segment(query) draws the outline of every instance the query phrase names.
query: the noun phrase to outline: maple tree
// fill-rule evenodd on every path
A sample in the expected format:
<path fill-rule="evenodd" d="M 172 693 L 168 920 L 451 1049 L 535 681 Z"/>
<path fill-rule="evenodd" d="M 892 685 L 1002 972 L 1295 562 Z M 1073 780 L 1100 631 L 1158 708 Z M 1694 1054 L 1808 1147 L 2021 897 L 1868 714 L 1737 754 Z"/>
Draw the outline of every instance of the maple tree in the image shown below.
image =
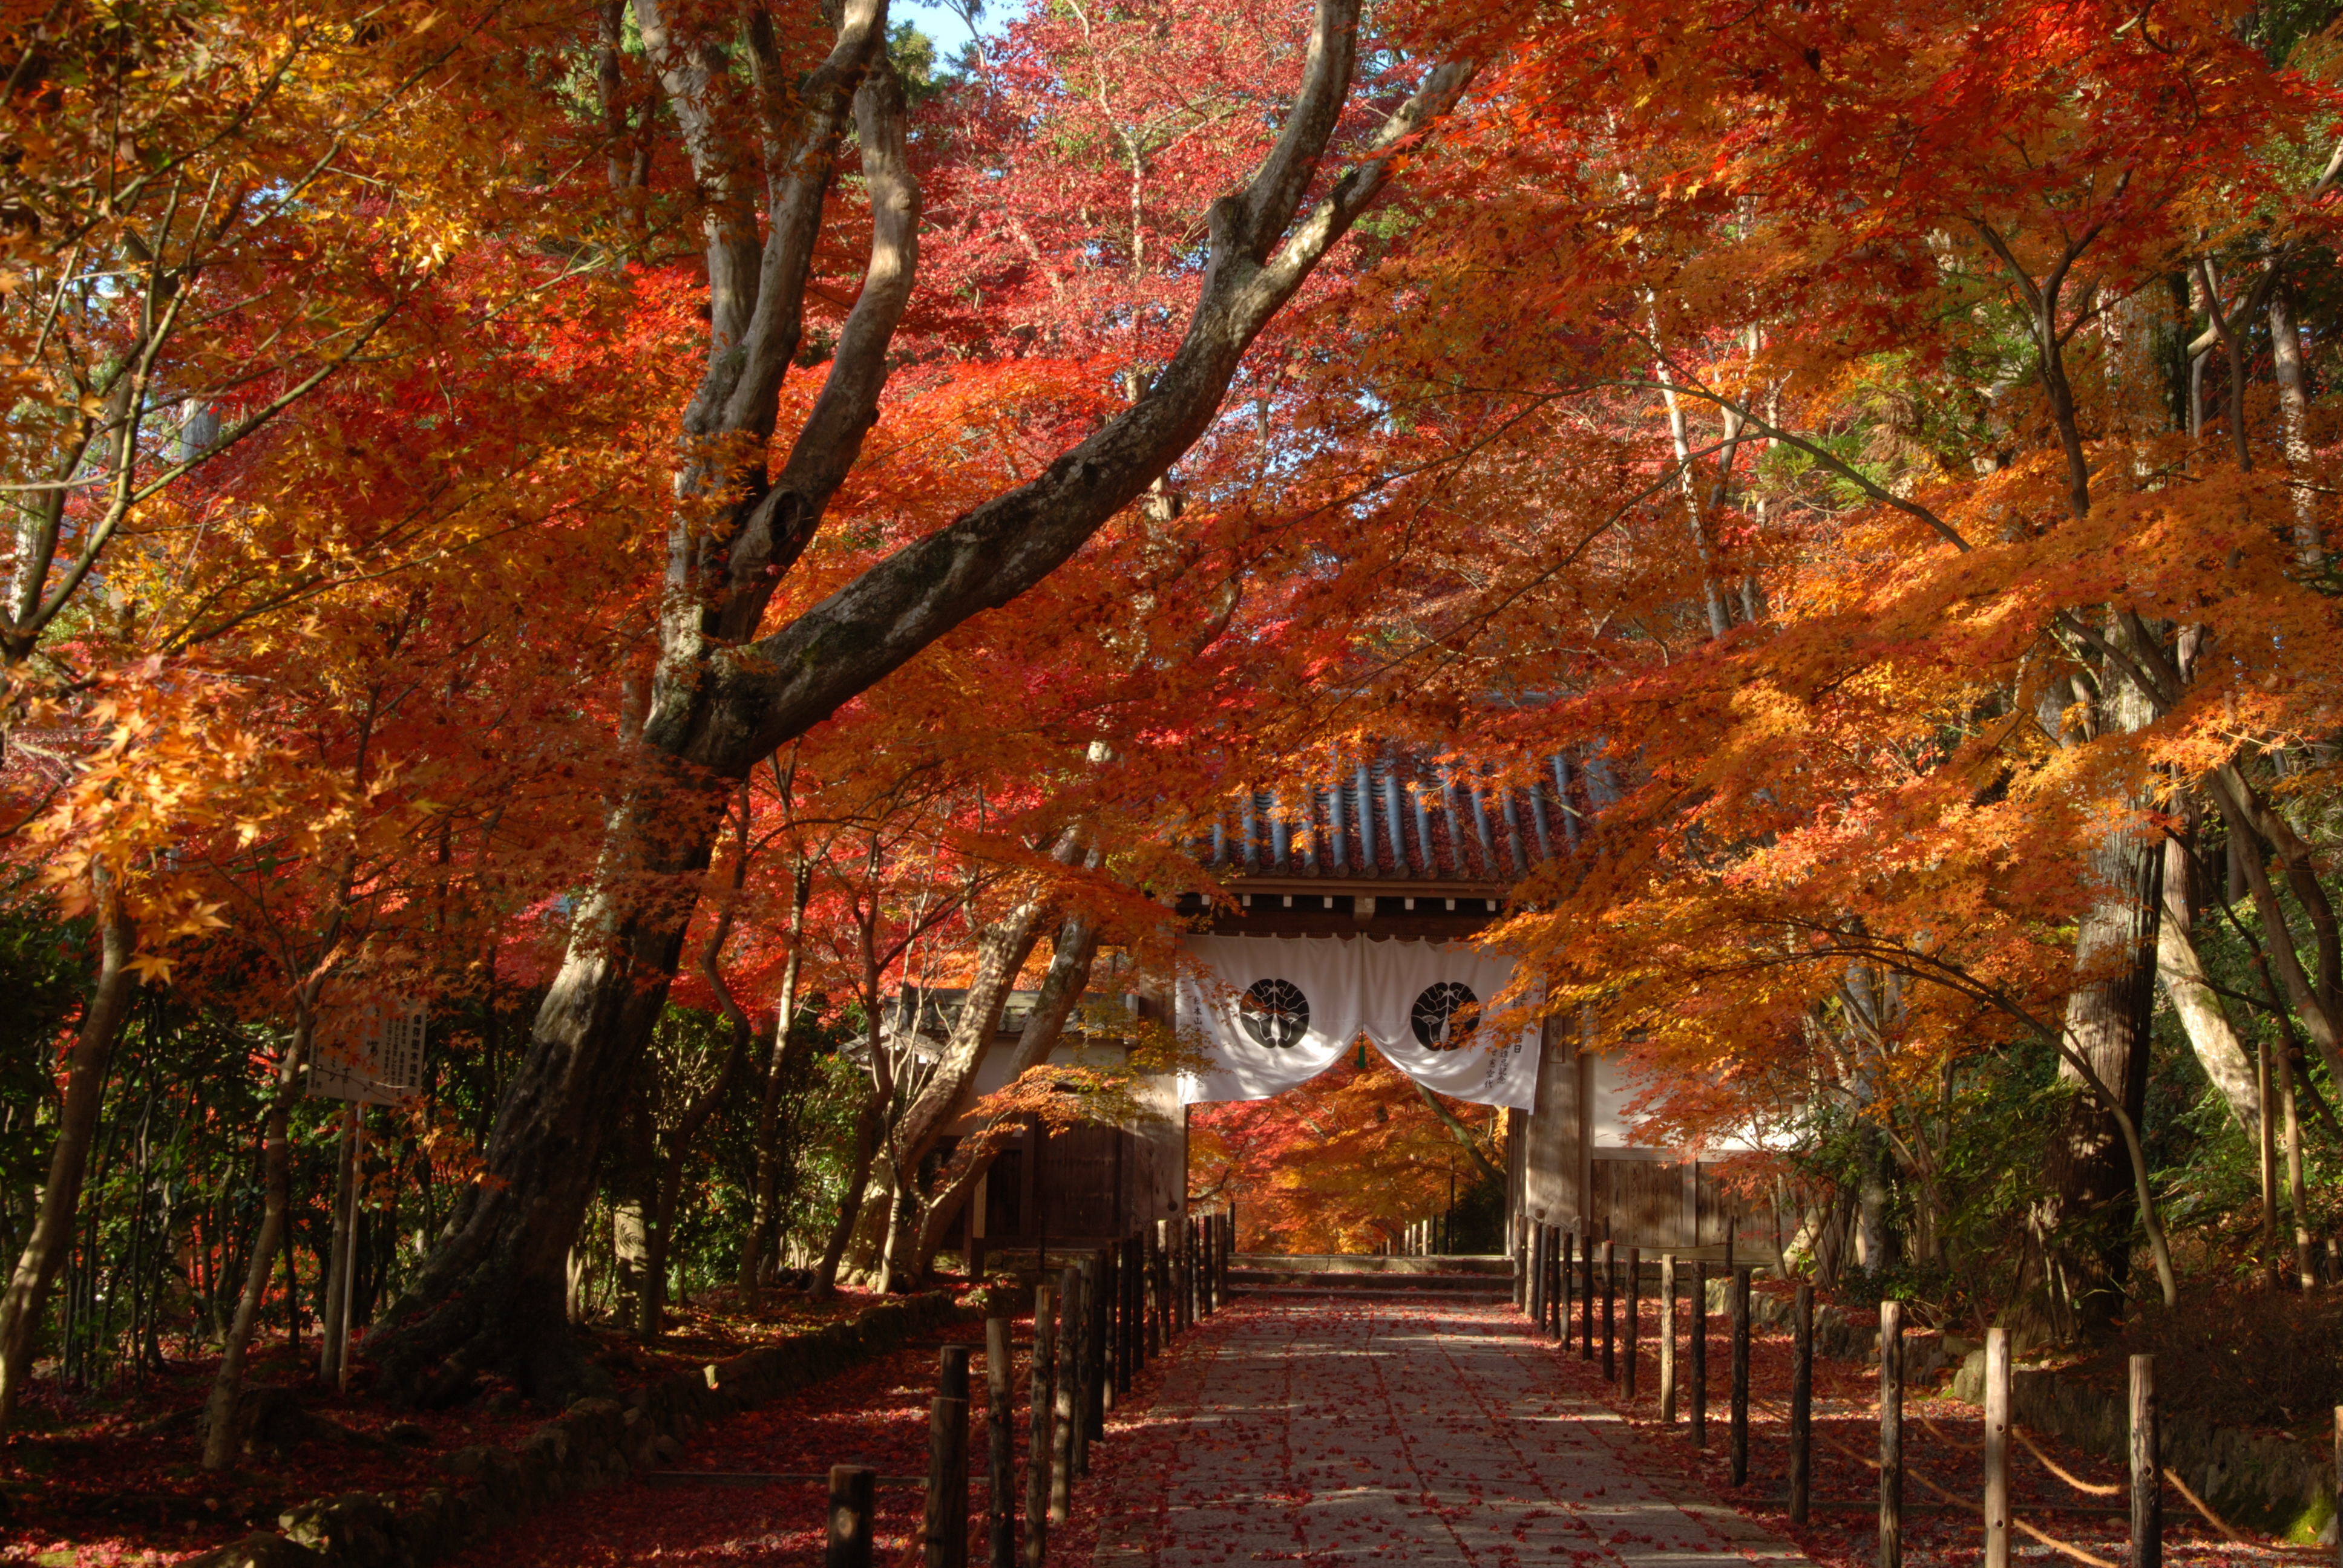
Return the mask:
<path fill-rule="evenodd" d="M 1131 1037 L 1096 996 L 1161 984 L 1178 964 L 1171 896 L 1227 894 L 1194 851 L 1259 791 L 1296 799 L 1338 761 L 1400 750 L 1538 794 L 1557 836 L 1488 938 L 1635 1074 L 1647 1137 L 1755 1143 L 1741 1179 L 1795 1190 L 1794 1256 L 2074 1335 L 2225 1271 L 2315 1278 L 2332 1210 L 2343 970 L 2333 874 L 2336 102 L 2328 20 L 2314 11 L 2045 3 L 1361 12 L 1346 4 L 1031 7 L 942 71 L 880 9 L 624 2 L 483 12 L 166 6 L 101 26 L 9 13 L 6 350 L 8 920 L 76 976 L 82 1003 L 43 1008 L 3 1229 L 21 1260 L 0 1320 L 1 1410 L 54 1344 L 88 1378 L 114 1320 L 58 1316 L 52 1281 L 142 1280 L 226 1361 L 321 1316 L 327 1125 L 299 1089 L 318 1018 L 362 993 L 430 1002 L 435 1081 L 421 1103 L 380 1115 L 363 1362 L 383 1392 L 428 1404 L 503 1378 L 552 1399 L 597 1381 L 567 1323 L 599 1314 L 655 1340 L 693 1292 L 906 1285 L 930 1276 L 951 1221 L 1014 1121 L 1138 1116 L 1129 1073 L 1044 1066 L 1071 1036 Z M 1501 1163 L 1496 1118 L 1429 1101 L 1372 1057 L 1279 1101 L 1196 1112 L 1196 1181 L 1236 1196 L 1249 1246 L 1377 1247 Z M 213 1201 L 147 1230 L 152 1177 L 106 1163 L 130 1086 L 184 1059 L 212 1097 L 173 1100 Z M 973 1072 L 1014 988 L 1041 991 L 1009 1091 L 980 1102 Z M 970 993 L 954 1024 L 917 1050 L 890 1013 L 936 986 Z"/>

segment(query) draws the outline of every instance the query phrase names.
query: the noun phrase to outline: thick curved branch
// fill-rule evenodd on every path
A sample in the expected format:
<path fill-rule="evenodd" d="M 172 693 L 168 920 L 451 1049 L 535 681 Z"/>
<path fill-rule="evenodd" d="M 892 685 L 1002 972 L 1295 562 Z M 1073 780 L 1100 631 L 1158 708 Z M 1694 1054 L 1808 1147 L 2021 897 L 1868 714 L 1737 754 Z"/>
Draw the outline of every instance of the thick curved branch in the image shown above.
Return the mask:
<path fill-rule="evenodd" d="M 719 658 L 715 678 L 719 700 L 692 720 L 698 729 L 681 748 L 696 760 L 729 773 L 752 765 L 971 616 L 1006 603 L 1054 569 L 1177 459 L 1208 427 L 1248 346 L 1387 182 L 1398 157 L 1461 95 L 1473 67 L 1461 61 L 1433 66 L 1412 98 L 1269 258 L 1307 187 L 1302 166 L 1315 170 L 1347 90 L 1358 0 L 1320 0 L 1311 69 L 1279 146 L 1243 191 L 1213 204 L 1211 255 L 1200 299 L 1182 343 L 1143 396 L 1031 481 L 978 507 L 946 528 L 898 552 L 770 636 Z"/>

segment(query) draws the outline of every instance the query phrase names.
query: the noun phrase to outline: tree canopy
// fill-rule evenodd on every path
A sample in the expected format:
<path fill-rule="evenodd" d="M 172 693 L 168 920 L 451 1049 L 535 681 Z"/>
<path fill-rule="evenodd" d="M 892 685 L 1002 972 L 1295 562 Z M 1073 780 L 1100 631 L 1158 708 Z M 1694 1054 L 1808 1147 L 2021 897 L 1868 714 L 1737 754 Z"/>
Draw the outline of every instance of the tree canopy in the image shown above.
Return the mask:
<path fill-rule="evenodd" d="M 915 1281 L 1011 1123 L 1140 1116 L 1130 1070 L 1039 1071 L 1054 1040 L 1118 1030 L 1100 999 L 1169 987 L 1185 894 L 1235 907 L 1199 845 L 1244 809 L 1406 752 L 1535 796 L 1558 835 L 1489 929 L 1565 1029 L 1624 1062 L 1653 1141 L 1743 1147 L 1736 1180 L 1783 1195 L 1815 1268 L 1867 1270 L 1949 1318 L 2011 1313 L 2077 1335 L 2199 1285 L 2314 1272 L 2335 1230 L 2343 1024 L 2338 849 L 2338 35 L 2329 5 L 2208 0 L 1813 0 L 1797 7 L 1033 1 L 949 56 L 880 0 L 523 0 L 463 5 L 56 2 L 0 7 L 0 856 L 8 891 L 0 960 L 29 1005 L 0 1067 L 0 1233 L 19 1261 L 0 1312 L 0 1422 L 36 1379 L 123 1376 L 172 1333 L 219 1348 L 226 1411 L 283 1256 L 321 1245 L 330 1130 L 303 1076 L 362 999 L 399 998 L 429 1019 L 425 1092 L 377 1114 L 369 1374 L 400 1400 L 449 1402 L 499 1376 L 544 1399 L 595 1384 L 567 1323 L 599 1315 L 656 1336 L 675 1292 Z M 1264 1243 L 1366 1249 L 1499 1178 L 1506 1130 L 1364 1063 L 1295 1099 L 1198 1116 L 1198 1197 L 1235 1200 Z M 1035 993 L 1019 1081 L 981 1101 L 970 1065 L 1016 990 Z M 159 1103 L 176 1122 L 170 1204 L 107 1132 Z M 970 999 L 940 1051 L 909 1051 L 888 1010 L 935 987 Z M 66 1305 L 57 1283 L 144 1271 L 128 1323 Z M 1193 1045 L 1156 1028 L 1137 1058 L 1160 1069 Z"/>

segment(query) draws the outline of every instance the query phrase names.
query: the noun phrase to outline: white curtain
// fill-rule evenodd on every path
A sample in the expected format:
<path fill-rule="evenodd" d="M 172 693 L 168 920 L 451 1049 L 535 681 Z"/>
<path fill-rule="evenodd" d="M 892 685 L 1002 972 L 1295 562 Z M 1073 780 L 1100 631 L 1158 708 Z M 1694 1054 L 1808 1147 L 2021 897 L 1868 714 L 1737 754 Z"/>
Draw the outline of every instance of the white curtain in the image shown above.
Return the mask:
<path fill-rule="evenodd" d="M 1182 1103 L 1262 1099 L 1305 1081 L 1332 1064 L 1363 1033 L 1400 1070 L 1429 1089 L 1468 1101 L 1530 1110 L 1534 1107 L 1540 1025 L 1534 1020 L 1504 1030 L 1478 1025 L 1478 1017 L 1513 980 L 1513 961 L 1460 946 L 1334 938 L 1194 937 L 1183 943 L 1200 972 L 1182 976 L 1177 990 L 1177 1021 L 1200 1031 L 1213 1060 L 1210 1070 L 1181 1074 Z"/>

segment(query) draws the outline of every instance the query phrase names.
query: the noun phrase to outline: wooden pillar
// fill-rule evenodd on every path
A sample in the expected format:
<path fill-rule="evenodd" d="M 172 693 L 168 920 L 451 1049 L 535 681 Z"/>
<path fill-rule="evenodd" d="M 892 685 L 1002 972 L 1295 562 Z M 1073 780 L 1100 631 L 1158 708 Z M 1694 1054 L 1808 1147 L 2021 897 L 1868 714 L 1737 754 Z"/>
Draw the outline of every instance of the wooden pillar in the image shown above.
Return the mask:
<path fill-rule="evenodd" d="M 1157 1222 L 1151 1221 L 1141 1224 L 1139 1241 L 1141 1261 L 1144 1342 L 1144 1360 L 1151 1362 L 1163 1349 L 1161 1321 L 1161 1297 L 1157 1282 L 1159 1248 Z"/>
<path fill-rule="evenodd" d="M 1617 1284 L 1616 1257 L 1613 1241 L 1607 1239 L 1602 1242 L 1602 1372 L 1606 1381 L 1615 1381 L 1617 1373 L 1614 1351 Z"/>
<path fill-rule="evenodd" d="M 1513 1304 L 1517 1311 L 1528 1313 L 1531 1279 L 1528 1241 L 1531 1231 L 1527 1215 L 1518 1211 L 1509 1213 L 1507 1221 L 1507 1250 L 1513 1263 Z"/>
<path fill-rule="evenodd" d="M 1694 1447 L 1704 1448 L 1707 1435 L 1707 1395 L 1706 1372 L 1707 1320 L 1706 1269 L 1704 1261 L 1694 1261 L 1689 1284 L 1690 1302 L 1687 1332 L 1690 1433 Z"/>
<path fill-rule="evenodd" d="M 988 1456 L 987 1568 L 1016 1568 L 1015 1501 L 1014 1360 L 1010 1319 L 990 1316 L 985 1322 Z"/>
<path fill-rule="evenodd" d="M 1047 1282 L 1037 1286 L 1033 1319 L 1034 1343 L 1031 1361 L 1029 1394 L 1031 1418 L 1025 1506 L 1026 1526 L 1021 1568 L 1042 1568 L 1046 1551 L 1046 1533 L 1052 1509 L 1051 1476 L 1054 1450 L 1053 1424 L 1056 1368 L 1055 1342 L 1056 1292 Z"/>
<path fill-rule="evenodd" d="M 2129 1456 L 2131 1541 L 2130 1562 L 2133 1568 L 2160 1568 L 2162 1523 L 2159 1423 L 2153 1355 L 2136 1354 L 2129 1357 Z"/>
<path fill-rule="evenodd" d="M 1982 1462 L 1984 1487 L 1985 1568 L 2010 1568 L 2009 1439 L 2010 1435 L 2010 1348 L 2006 1329 L 1996 1325 L 1988 1329 L 1986 1341 Z"/>
<path fill-rule="evenodd" d="M 1735 1486 L 1746 1484 L 1748 1467 L 1749 1392 L 1751 1340 L 1750 1309 L 1751 1271 L 1746 1266 L 1735 1269 L 1732 1278 L 1732 1371 L 1730 1418 L 1730 1479 Z"/>
<path fill-rule="evenodd" d="M 1553 1321 L 1553 1336 L 1567 1350 L 1573 1332 L 1572 1289 L 1574 1260 L 1572 1233 L 1558 1227 L 1553 1232 L 1549 1266 L 1550 1275 L 1547 1291 L 1548 1310 Z"/>
<path fill-rule="evenodd" d="M 1161 1218 L 1155 1223 L 1155 1261 L 1158 1315 L 1162 1342 L 1167 1351 L 1178 1329 L 1177 1312 L 1173 1285 L 1172 1220 Z"/>
<path fill-rule="evenodd" d="M 1625 1318 L 1623 1388 L 1625 1399 L 1632 1404 L 1637 1394 L 1637 1371 L 1639 1356 L 1642 1264 L 1640 1248 L 1631 1247 L 1627 1250 Z"/>
<path fill-rule="evenodd" d="M 1594 1355 L 1596 1327 L 1596 1313 L 1594 1306 L 1596 1256 L 1591 1232 L 1579 1240 L 1582 1257 L 1581 1292 L 1582 1309 L 1581 1360 L 1592 1361 Z"/>
<path fill-rule="evenodd" d="M 1536 1334 L 1544 1335 L 1547 1327 L 1545 1303 L 1545 1253 L 1547 1246 L 1546 1227 L 1540 1224 L 1528 1227 L 1525 1242 L 1526 1262 L 1524 1287 L 1526 1313 Z"/>
<path fill-rule="evenodd" d="M 1143 1238 L 1135 1232 L 1127 1241 L 1124 1248 L 1128 1281 L 1126 1304 L 1126 1366 L 1134 1373 L 1146 1365 L 1148 1350 L 1144 1327 L 1146 1291 L 1143 1260 Z"/>
<path fill-rule="evenodd" d="M 1792 1523 L 1806 1523 L 1809 1513 L 1811 1482 L 1811 1432 L 1813 1346 L 1813 1288 L 1809 1282 L 1802 1282 L 1797 1285 L 1794 1314 L 1793 1367 L 1789 1423 L 1789 1510 Z"/>
<path fill-rule="evenodd" d="M 842 1464 L 830 1467 L 828 1530 L 825 1568 L 871 1568 L 876 1472 L 861 1465 Z"/>
<path fill-rule="evenodd" d="M 1663 1253 L 1660 1268 L 1659 1392 L 1663 1424 L 1674 1424 L 1677 1412 L 1676 1311 L 1677 1267 L 1674 1253 Z"/>
<path fill-rule="evenodd" d="M 1104 1258 L 1095 1255 L 1081 1260 L 1084 1302 L 1081 1380 L 1083 1414 L 1076 1442 L 1077 1476 L 1088 1475 L 1089 1443 L 1103 1435 L 1104 1396 L 1108 1320 L 1111 1311 L 1111 1297 L 1107 1286 Z"/>
<path fill-rule="evenodd" d="M 970 1352 L 966 1346 L 948 1346 L 941 1351 L 939 1392 L 931 1401 L 929 1467 L 922 1532 L 924 1568 L 966 1568 L 969 1479 L 968 1471 Z"/>
<path fill-rule="evenodd" d="M 1080 1357 L 1082 1281 L 1079 1269 L 1070 1263 L 1061 1274 L 1059 1317 L 1051 1400 L 1050 1489 L 1047 1520 L 1051 1527 L 1064 1523 L 1070 1511 L 1071 1482 L 1074 1476 L 1074 1451 L 1079 1424 L 1077 1393 Z"/>
<path fill-rule="evenodd" d="M 1900 1302 L 1887 1301 L 1881 1303 L 1879 1339 L 1879 1445 L 1880 1462 L 1877 1568 L 1902 1568 L 1901 1518 L 1903 1468 L 1902 1442 L 1902 1395 L 1903 1332 Z"/>

